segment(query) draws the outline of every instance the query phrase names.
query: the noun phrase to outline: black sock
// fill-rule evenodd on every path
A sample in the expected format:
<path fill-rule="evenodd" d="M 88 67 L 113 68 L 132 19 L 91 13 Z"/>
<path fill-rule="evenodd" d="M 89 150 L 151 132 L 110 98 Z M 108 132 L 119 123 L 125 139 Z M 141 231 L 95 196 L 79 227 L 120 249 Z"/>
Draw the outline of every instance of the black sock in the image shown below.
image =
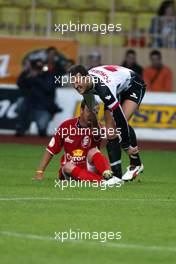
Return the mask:
<path fill-rule="evenodd" d="M 111 168 L 114 174 L 114 176 L 118 176 L 116 177 L 120 178 L 122 177 L 121 160 L 121 147 L 119 142 L 119 138 L 114 139 L 108 140 L 107 146 L 107 150 L 111 166 Z"/>
<path fill-rule="evenodd" d="M 130 165 L 138 166 L 141 165 L 141 160 L 139 154 L 139 153 L 135 154 L 134 154 L 129 157 L 130 159 Z M 130 126 L 129 127 L 130 136 L 131 144 L 132 147 L 136 147 L 137 146 L 137 142 L 136 135 L 134 129 Z"/>

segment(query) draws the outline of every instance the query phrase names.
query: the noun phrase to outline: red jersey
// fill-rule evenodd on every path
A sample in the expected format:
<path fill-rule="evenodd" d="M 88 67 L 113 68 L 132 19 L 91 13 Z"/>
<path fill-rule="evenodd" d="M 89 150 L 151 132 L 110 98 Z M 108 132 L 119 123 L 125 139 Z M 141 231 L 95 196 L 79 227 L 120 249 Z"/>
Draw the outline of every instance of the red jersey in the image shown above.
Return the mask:
<path fill-rule="evenodd" d="M 96 136 L 92 134 L 92 130 L 89 128 L 83 128 L 81 127 L 79 122 L 79 118 L 73 118 L 75 119 L 71 119 L 67 120 L 61 124 L 58 128 L 56 133 L 55 134 L 52 138 L 47 147 L 47 151 L 48 151 L 53 155 L 57 154 L 61 151 L 62 147 L 64 150 L 64 154 L 61 159 L 61 166 L 63 166 L 66 162 L 73 161 L 75 165 L 77 165 L 81 167 L 86 168 L 86 161 L 87 155 L 89 150 L 95 147 L 100 147 L 101 139 L 101 138 Z"/>

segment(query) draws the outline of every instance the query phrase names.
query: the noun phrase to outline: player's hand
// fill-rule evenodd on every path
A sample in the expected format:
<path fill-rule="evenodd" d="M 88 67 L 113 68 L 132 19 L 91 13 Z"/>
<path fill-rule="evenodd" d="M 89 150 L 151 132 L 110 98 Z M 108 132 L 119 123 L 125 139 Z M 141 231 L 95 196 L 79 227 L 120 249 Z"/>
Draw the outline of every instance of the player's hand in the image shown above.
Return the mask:
<path fill-rule="evenodd" d="M 128 155 L 130 156 L 138 153 L 138 151 L 139 151 L 137 146 L 135 147 L 130 146 L 127 151 Z"/>
<path fill-rule="evenodd" d="M 38 180 L 39 181 L 44 179 L 44 173 L 43 172 L 41 173 L 36 172 L 36 174 L 33 178 L 33 180 Z"/>

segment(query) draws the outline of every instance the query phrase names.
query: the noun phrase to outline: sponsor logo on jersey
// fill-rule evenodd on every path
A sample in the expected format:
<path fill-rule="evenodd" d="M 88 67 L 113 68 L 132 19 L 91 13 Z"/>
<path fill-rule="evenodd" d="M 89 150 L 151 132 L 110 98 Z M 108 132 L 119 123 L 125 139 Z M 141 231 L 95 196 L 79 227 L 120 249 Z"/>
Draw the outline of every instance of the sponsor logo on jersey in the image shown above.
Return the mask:
<path fill-rule="evenodd" d="M 66 156 L 68 160 L 72 160 L 74 162 L 83 162 L 86 158 L 85 154 L 84 156 L 83 153 L 84 151 L 81 149 L 76 149 L 72 151 L 72 155 L 71 156 L 68 152 L 66 155 Z"/>
<path fill-rule="evenodd" d="M 91 68 L 90 73 L 100 75 L 102 77 L 103 77 L 104 80 L 108 83 L 112 82 L 111 81 L 106 73 L 101 70 L 96 69 L 92 69 Z"/>
<path fill-rule="evenodd" d="M 69 136 L 65 138 L 65 142 L 73 144 L 72 143 L 75 141 L 71 139 L 70 140 Z"/>
<path fill-rule="evenodd" d="M 73 151 L 72 152 L 74 157 L 81 157 L 83 154 L 83 150 L 81 149 L 77 149 Z"/>

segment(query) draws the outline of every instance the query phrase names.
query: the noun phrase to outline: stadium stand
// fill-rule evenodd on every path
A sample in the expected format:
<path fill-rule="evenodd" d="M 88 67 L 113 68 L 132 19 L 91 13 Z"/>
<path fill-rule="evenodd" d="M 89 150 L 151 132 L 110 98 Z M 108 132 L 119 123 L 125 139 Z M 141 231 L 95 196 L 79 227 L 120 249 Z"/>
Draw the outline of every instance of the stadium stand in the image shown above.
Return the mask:
<path fill-rule="evenodd" d="M 160 0 L 149 0 L 145 2 L 141 0 L 136 0 L 132 1 L 128 0 L 124 1 L 120 0 L 114 0 L 114 17 L 112 18 L 111 14 L 112 10 L 111 1 L 103 0 L 52 0 L 37 0 L 33 6 L 30 4 L 34 1 L 28 0 L 0 0 L 0 34 L 3 35 L 31 36 L 42 36 L 58 38 L 70 38 L 78 40 L 81 45 L 106 48 L 112 45 L 114 47 L 149 47 L 152 42 L 156 37 L 150 34 L 151 19 L 156 16 L 160 5 L 164 1 Z M 68 32 L 63 35 L 59 32 L 54 31 L 54 25 L 68 23 L 70 20 L 73 23 L 95 24 L 95 23 L 99 25 L 103 23 L 107 24 L 111 23 L 118 24 L 122 24 L 122 32 L 120 33 L 109 34 L 103 35 L 96 32 Z M 172 42 L 174 44 L 174 38 Z"/>
<path fill-rule="evenodd" d="M 23 36 L 31 35 L 36 36 L 42 36 L 63 37 L 58 32 L 54 32 L 53 28 L 55 23 L 67 23 L 71 21 L 75 23 L 87 23 L 91 24 L 112 23 L 111 14 L 111 2 L 104 0 L 68 0 L 64 1 L 58 0 L 39 0 L 35 1 L 27 0 L 0 0 L 0 33 L 5 35 L 12 34 L 17 34 Z M 156 14 L 158 8 L 162 1 L 160 0 L 152 1 L 154 0 L 149 0 L 145 3 L 141 0 L 136 0 L 132 1 L 128 0 L 124 1 L 120 0 L 115 0 L 114 10 L 115 10 L 113 22 L 115 24 L 122 24 L 122 35 L 117 36 L 113 35 L 113 45 L 123 46 L 126 43 L 130 43 L 129 39 L 134 38 L 138 39 L 140 34 L 145 34 L 146 41 L 145 43 L 147 46 L 150 42 L 149 28 L 151 24 L 151 20 Z M 67 37 L 76 38 L 82 44 L 99 44 L 107 46 L 109 45 L 108 36 L 101 36 L 103 35 L 88 32 L 87 34 L 79 33 L 74 34 L 70 33 L 65 34 L 64 37 Z"/>

